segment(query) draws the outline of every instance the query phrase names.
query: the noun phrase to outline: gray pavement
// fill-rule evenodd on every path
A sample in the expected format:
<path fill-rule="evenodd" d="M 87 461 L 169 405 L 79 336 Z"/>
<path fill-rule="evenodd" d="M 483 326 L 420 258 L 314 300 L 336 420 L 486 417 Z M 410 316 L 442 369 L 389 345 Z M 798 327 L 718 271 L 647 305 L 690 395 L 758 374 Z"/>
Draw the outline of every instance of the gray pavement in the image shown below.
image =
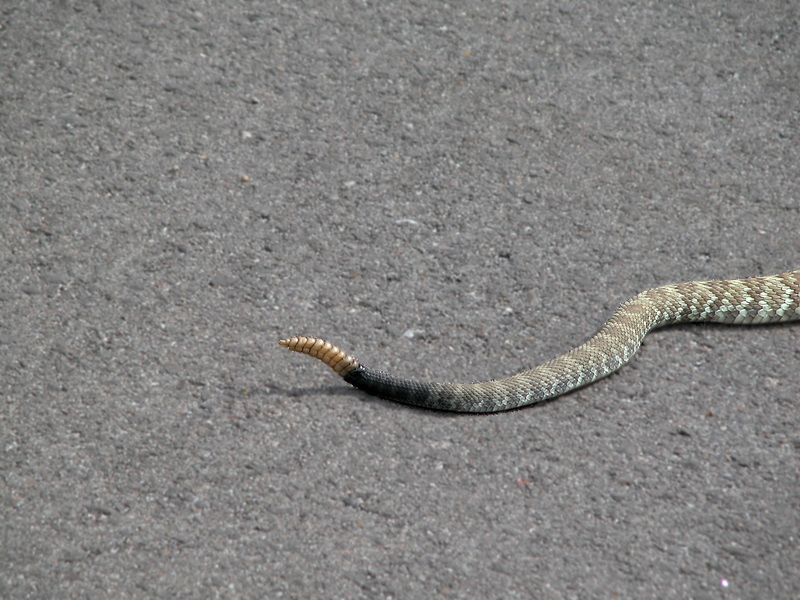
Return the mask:
<path fill-rule="evenodd" d="M 591 335 L 618 304 L 641 289 L 676 281 L 776 273 L 800 267 L 800 14 L 796 1 L 681 3 L 577 2 L 6 2 L 0 12 L 0 598 L 798 598 L 800 585 L 800 327 L 681 326 L 652 334 L 631 365 L 607 379 L 545 405 L 488 417 L 440 414 L 367 398 L 318 363 L 276 346 L 279 336 L 326 336 L 370 366 L 413 378 L 468 381 L 502 377 L 563 352 Z"/>

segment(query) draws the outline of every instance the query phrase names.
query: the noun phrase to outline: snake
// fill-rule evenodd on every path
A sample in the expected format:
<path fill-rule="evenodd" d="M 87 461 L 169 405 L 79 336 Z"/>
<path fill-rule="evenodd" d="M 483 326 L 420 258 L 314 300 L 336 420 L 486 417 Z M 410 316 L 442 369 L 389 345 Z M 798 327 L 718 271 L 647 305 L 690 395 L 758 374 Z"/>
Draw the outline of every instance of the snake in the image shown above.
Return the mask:
<path fill-rule="evenodd" d="M 293 351 L 310 355 L 328 365 L 348 383 L 369 394 L 397 402 L 436 410 L 475 413 L 487 413 L 510 410 L 549 400 L 596 381 L 616 371 L 631 359 L 650 330 L 673 324 L 708 322 L 739 325 L 773 324 L 800 320 L 800 269 L 772 276 L 689 282 L 659 286 L 640 293 L 621 305 L 599 331 L 587 341 L 562 355 L 531 369 L 503 379 L 467 384 L 437 383 L 403 379 L 367 367 L 334 345 L 316 337 L 295 337 L 278 340 L 280 345 Z"/>

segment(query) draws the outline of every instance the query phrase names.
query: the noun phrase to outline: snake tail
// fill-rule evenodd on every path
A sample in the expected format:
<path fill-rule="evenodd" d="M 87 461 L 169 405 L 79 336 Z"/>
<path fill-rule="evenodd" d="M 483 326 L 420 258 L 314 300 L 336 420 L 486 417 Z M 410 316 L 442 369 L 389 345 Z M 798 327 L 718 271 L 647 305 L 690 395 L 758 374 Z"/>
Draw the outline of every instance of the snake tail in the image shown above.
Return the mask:
<path fill-rule="evenodd" d="M 318 338 L 296 337 L 279 341 L 280 345 L 294 351 L 311 355 L 333 368 L 345 381 L 370 394 L 399 402 L 438 410 L 479 413 L 509 410 L 553 398 L 593 382 L 614 372 L 630 360 L 649 331 L 666 325 L 691 322 L 712 322 L 738 325 L 779 323 L 800 320 L 800 270 L 773 276 L 683 283 L 661 286 L 641 293 L 621 305 L 601 330 L 586 342 L 563 355 L 523 372 L 501 380 L 467 384 L 431 383 L 398 378 L 366 367 L 337 347 Z"/>

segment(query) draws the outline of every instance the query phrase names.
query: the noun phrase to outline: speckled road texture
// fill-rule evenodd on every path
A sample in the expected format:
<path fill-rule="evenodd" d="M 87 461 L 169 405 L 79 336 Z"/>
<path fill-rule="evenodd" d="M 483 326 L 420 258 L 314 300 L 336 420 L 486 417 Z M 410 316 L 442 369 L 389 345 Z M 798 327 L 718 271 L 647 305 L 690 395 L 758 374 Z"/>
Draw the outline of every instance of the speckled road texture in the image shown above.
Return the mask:
<path fill-rule="evenodd" d="M 795 2 L 628 2 L 67 2 L 5 2 L 0 13 L 0 598 L 771 598 L 800 598 L 800 327 L 792 324 L 749 328 L 691 324 L 654 332 L 624 371 L 551 402 L 496 416 L 447 415 L 375 400 L 345 385 L 333 372 L 275 345 L 276 338 L 310 334 L 333 341 L 376 369 L 425 380 L 470 381 L 507 377 L 588 340 L 624 299 L 664 283 L 777 274 L 800 266 L 800 9 Z"/>

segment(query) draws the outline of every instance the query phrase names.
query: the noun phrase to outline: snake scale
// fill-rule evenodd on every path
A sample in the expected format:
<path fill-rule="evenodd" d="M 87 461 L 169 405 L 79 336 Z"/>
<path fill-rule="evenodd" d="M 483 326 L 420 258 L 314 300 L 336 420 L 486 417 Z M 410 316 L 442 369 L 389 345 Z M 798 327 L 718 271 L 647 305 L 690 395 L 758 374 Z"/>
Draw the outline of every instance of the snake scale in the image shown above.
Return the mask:
<path fill-rule="evenodd" d="M 800 320 L 800 270 L 764 277 L 681 283 L 657 287 L 641 293 L 621 305 L 601 330 L 585 343 L 564 354 L 530 370 L 500 380 L 468 384 L 430 383 L 401 379 L 366 367 L 332 344 L 316 338 L 302 337 L 280 340 L 279 344 L 291 350 L 311 355 L 333 368 L 345 381 L 370 394 L 403 403 L 439 410 L 480 413 L 509 410 L 553 398 L 609 375 L 628 362 L 640 346 L 645 335 L 653 329 L 672 324 L 691 322 L 712 322 L 730 324 L 766 324 Z"/>

